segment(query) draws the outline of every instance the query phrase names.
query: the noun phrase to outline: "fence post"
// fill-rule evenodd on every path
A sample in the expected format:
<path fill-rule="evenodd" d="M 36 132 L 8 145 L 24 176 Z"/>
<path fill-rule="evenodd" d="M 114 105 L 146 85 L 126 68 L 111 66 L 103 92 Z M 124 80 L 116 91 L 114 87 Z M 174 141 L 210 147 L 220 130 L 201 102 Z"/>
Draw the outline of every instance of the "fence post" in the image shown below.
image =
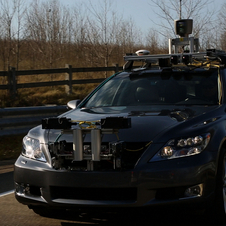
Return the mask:
<path fill-rule="evenodd" d="M 72 65 L 67 64 L 66 63 L 65 68 L 68 68 L 68 70 L 65 76 L 65 80 L 69 81 L 68 82 L 67 86 L 66 84 L 65 87 L 65 91 L 67 95 L 73 94 L 72 93 Z"/>
<path fill-rule="evenodd" d="M 17 94 L 17 87 L 16 72 L 15 67 L 9 67 L 8 74 L 8 81 L 9 89 L 9 93 L 11 97 L 11 98 L 15 98 Z"/>
<path fill-rule="evenodd" d="M 119 72 L 119 65 L 117 63 L 115 66 L 115 73 Z"/>

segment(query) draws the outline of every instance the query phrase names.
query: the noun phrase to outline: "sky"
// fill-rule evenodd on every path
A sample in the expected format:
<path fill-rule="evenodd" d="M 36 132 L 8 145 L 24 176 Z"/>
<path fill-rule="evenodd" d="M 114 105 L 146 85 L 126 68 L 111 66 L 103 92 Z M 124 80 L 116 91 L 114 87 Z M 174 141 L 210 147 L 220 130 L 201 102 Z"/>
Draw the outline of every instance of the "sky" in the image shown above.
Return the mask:
<path fill-rule="evenodd" d="M 115 4 L 113 4 L 116 8 L 117 12 L 121 15 L 123 15 L 123 18 L 126 19 L 132 18 L 138 28 L 145 32 L 147 29 L 155 27 L 155 25 L 152 21 L 156 21 L 157 18 L 155 13 L 153 12 L 158 12 L 158 8 L 154 7 L 153 8 L 153 3 L 149 0 L 108 0 L 106 1 L 111 1 Z M 89 1 L 91 1 L 93 5 L 97 5 L 100 3 L 105 1 L 103 0 L 63 0 L 59 0 L 61 3 L 67 5 L 72 6 L 75 4 L 80 4 L 85 3 L 89 4 Z M 207 6 L 206 10 L 214 9 L 217 13 L 221 7 L 223 3 L 226 3 L 226 0 L 212 0 L 212 3 Z M 182 18 L 183 16 L 183 7 L 182 9 Z M 176 17 L 175 20 L 179 19 L 179 14 L 177 19 Z"/>
<path fill-rule="evenodd" d="M 134 23 L 136 28 L 140 30 L 143 34 L 147 34 L 150 29 L 159 29 L 155 22 L 159 24 L 159 17 L 155 14 L 160 12 L 158 7 L 154 7 L 151 0 L 58 0 L 60 4 L 64 5 L 68 7 L 72 7 L 77 6 L 81 4 L 87 4 L 89 8 L 90 1 L 94 6 L 100 6 L 100 4 L 104 4 L 105 1 L 111 1 L 113 6 L 113 10 L 117 12 L 119 16 L 123 16 L 123 19 L 127 21 L 131 19 Z M 223 4 L 226 3 L 226 0 L 200 0 L 204 2 L 207 1 L 212 2 L 202 10 L 204 14 L 209 10 L 213 10 L 212 9 L 216 12 L 215 15 L 217 17 L 217 13 L 220 9 Z M 23 0 L 25 4 L 29 4 L 35 0 Z M 48 0 L 37 0 L 44 2 Z M 182 19 L 183 17 L 183 6 L 182 8 Z M 175 20 L 179 19 L 179 15 L 175 19 Z M 164 0 L 165 2 L 169 2 L 169 0 Z M 181 1 L 178 0 L 178 4 Z M 193 1 L 198 1 L 196 0 L 190 0 Z M 186 0 L 181 0 L 182 2 Z M 193 25 L 195 22 L 193 20 Z M 12 1 L 14 0 L 7 0 Z M 173 38 L 175 37 L 170 37 Z"/>

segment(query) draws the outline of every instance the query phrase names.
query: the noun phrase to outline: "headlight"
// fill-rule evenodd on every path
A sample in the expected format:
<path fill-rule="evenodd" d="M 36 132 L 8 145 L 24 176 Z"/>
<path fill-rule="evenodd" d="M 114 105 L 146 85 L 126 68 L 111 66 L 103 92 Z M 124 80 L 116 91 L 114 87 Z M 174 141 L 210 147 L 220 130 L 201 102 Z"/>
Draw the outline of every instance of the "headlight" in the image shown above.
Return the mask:
<path fill-rule="evenodd" d="M 207 146 L 209 142 L 210 138 L 210 134 L 209 133 L 207 134 L 201 135 L 179 139 L 170 140 L 149 162 L 158 161 L 169 159 L 171 159 L 183 157 L 194 155 L 201 153 Z"/>
<path fill-rule="evenodd" d="M 40 143 L 38 139 L 31 138 L 27 136 L 26 135 L 23 139 L 23 147 L 22 154 L 27 157 L 30 158 L 44 162 L 46 162 L 46 160 L 45 156 L 40 147 Z"/>

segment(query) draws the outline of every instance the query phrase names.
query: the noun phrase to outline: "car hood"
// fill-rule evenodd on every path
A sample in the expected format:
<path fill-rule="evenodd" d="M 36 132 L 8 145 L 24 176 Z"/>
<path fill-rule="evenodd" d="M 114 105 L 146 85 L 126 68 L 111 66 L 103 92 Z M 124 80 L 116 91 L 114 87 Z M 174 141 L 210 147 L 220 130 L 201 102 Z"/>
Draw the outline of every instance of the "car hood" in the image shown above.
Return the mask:
<path fill-rule="evenodd" d="M 123 129 L 119 129 L 118 138 L 127 142 L 145 142 L 154 141 L 157 136 L 158 138 L 158 142 L 165 142 L 170 138 L 165 135 L 168 133 L 172 133 L 172 130 L 179 131 L 176 133 L 182 133 L 184 129 L 188 130 L 188 127 L 193 128 L 197 125 L 206 121 L 212 121 L 212 115 L 216 115 L 215 111 L 219 108 L 219 106 L 205 107 L 204 106 L 198 107 L 186 108 L 182 107 L 178 108 L 172 107 L 167 107 L 165 108 L 156 106 L 158 107 L 102 107 L 86 109 L 86 108 L 72 110 L 60 116 L 70 118 L 71 120 L 87 122 L 97 121 L 101 119 L 105 119 L 107 117 L 124 117 L 131 118 L 131 128 Z M 48 135 L 53 135 L 48 137 L 52 140 L 54 140 L 58 133 L 56 130 L 52 130 Z M 108 139 L 101 141 L 117 140 L 115 135 L 104 136 L 103 140 L 104 139 Z M 161 136 L 162 133 L 165 136 Z M 161 138 L 159 141 L 159 136 Z"/>

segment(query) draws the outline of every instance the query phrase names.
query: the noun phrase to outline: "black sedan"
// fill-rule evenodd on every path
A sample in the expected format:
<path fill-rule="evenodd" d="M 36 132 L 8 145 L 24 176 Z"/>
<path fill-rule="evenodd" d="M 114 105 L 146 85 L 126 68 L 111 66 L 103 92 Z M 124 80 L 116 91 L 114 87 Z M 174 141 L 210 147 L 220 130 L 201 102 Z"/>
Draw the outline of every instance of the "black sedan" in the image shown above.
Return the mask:
<path fill-rule="evenodd" d="M 130 208 L 134 207 L 147 208 L 162 205 L 183 205 L 202 210 L 211 208 L 220 216 L 225 216 L 226 196 L 226 141 L 226 102 L 225 98 L 226 76 L 226 69 L 221 58 L 206 58 L 200 63 L 195 63 L 171 65 L 158 65 L 148 64 L 138 68 L 131 67 L 131 58 L 124 71 L 115 74 L 108 78 L 102 83 L 82 101 L 70 101 L 67 105 L 73 109 L 56 118 L 48 118 L 43 120 L 41 125 L 30 130 L 23 140 L 23 150 L 15 164 L 15 195 L 18 201 L 28 206 L 37 213 L 43 215 L 59 209 L 90 208 L 106 207 L 113 208 Z"/>

